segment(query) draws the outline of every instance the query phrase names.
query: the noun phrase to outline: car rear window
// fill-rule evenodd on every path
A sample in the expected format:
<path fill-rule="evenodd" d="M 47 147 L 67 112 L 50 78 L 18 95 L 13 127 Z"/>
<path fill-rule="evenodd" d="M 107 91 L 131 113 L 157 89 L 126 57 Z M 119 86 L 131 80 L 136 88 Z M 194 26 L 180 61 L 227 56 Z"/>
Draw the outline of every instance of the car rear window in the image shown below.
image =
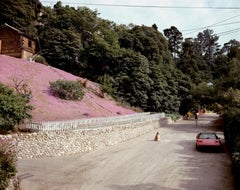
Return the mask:
<path fill-rule="evenodd" d="M 216 135 L 215 134 L 207 133 L 203 133 L 205 134 L 200 134 L 199 138 L 204 139 L 216 139 Z"/>

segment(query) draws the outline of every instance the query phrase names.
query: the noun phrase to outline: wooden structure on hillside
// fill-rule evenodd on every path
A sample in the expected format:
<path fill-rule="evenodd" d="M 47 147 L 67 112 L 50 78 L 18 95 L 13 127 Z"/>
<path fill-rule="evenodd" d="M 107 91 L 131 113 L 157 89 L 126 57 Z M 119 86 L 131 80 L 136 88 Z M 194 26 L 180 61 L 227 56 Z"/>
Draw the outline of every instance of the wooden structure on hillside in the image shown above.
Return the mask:
<path fill-rule="evenodd" d="M 19 30 L 7 24 L 3 24 L 3 25 L 0 29 L 0 54 L 2 54 L 18 58 L 22 58 L 30 61 L 36 52 L 36 41 L 30 38 L 22 32 Z"/>

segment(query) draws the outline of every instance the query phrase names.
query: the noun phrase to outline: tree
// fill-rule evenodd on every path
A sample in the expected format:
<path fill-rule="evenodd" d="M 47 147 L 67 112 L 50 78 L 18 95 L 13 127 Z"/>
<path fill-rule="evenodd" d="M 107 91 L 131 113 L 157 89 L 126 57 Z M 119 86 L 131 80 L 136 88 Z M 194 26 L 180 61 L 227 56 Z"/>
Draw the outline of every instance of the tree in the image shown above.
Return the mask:
<path fill-rule="evenodd" d="M 77 73 L 81 66 L 78 61 L 82 49 L 83 49 L 80 35 L 71 30 L 60 29 L 54 28 L 50 28 L 45 30 L 45 31 L 41 33 L 41 38 L 42 54 L 46 59 L 49 64 L 53 66 L 64 70 L 73 73 Z"/>
<path fill-rule="evenodd" d="M 40 42 L 42 50 L 42 54 L 46 59 L 49 64 L 53 66 L 70 72 L 79 75 L 79 70 L 81 70 L 83 66 L 82 55 L 84 48 L 86 44 L 92 41 L 92 26 L 93 22 L 97 17 L 97 13 L 87 8 L 80 8 L 76 9 L 73 7 L 66 6 L 62 6 L 61 2 L 56 3 L 53 9 L 45 8 L 43 16 L 41 17 L 41 21 L 42 25 L 39 28 L 39 34 Z"/>
<path fill-rule="evenodd" d="M 190 38 L 187 38 L 182 44 L 182 53 L 180 54 L 180 58 L 176 63 L 177 68 L 181 70 L 182 72 L 190 77 L 193 83 L 197 84 L 201 82 L 206 76 L 205 70 L 207 70 L 207 66 L 198 51 L 199 45 L 199 43 Z"/>
<path fill-rule="evenodd" d="M 115 87 L 117 92 L 116 96 L 118 99 L 122 99 L 127 102 L 131 104 L 132 106 L 139 107 L 145 110 L 146 110 L 148 106 L 147 101 L 148 103 L 148 97 L 147 95 L 150 88 L 152 82 L 150 78 L 149 77 L 149 64 L 148 60 L 144 56 L 139 53 L 137 53 L 130 51 L 126 51 L 123 57 L 123 58 L 118 60 L 118 68 L 122 69 L 114 76 L 115 80 L 114 87 Z"/>
<path fill-rule="evenodd" d="M 192 85 L 193 85 L 191 80 L 190 77 L 189 77 L 180 71 L 176 69 L 175 79 L 177 82 L 176 87 L 178 91 L 176 96 L 179 97 L 180 101 L 180 104 L 178 109 L 178 113 L 182 115 L 184 115 L 190 110 L 192 102 L 192 96 L 191 91 Z"/>
<path fill-rule="evenodd" d="M 167 37 L 169 45 L 169 49 L 170 49 L 174 57 L 177 58 L 181 50 L 181 45 L 183 40 L 182 33 L 174 26 L 170 26 L 172 27 L 168 29 L 164 29 L 163 31 L 165 36 Z"/>
<path fill-rule="evenodd" d="M 150 75 L 149 75 L 152 81 L 150 89 L 148 93 L 148 98 L 149 96 L 148 103 L 148 110 L 146 111 L 163 112 L 167 111 L 166 108 L 169 109 L 163 105 L 167 104 L 164 102 L 168 101 L 168 97 L 167 99 L 169 93 L 167 89 L 168 84 L 163 74 L 160 66 L 155 64 L 151 64 L 150 68 L 151 70 Z"/>
<path fill-rule="evenodd" d="M 229 61 L 228 61 L 227 65 L 228 69 L 227 68 L 228 73 L 225 75 L 223 82 L 222 80 L 222 84 L 225 88 L 230 87 L 234 88 L 235 89 L 240 89 L 240 80 L 239 76 L 240 68 L 240 47 L 239 43 L 235 43 L 237 44 L 232 44 L 232 45 L 229 49 L 229 51 L 227 55 Z"/>
<path fill-rule="evenodd" d="M 197 85 L 193 87 L 191 92 L 194 100 L 199 103 L 201 107 L 210 108 L 215 103 L 215 99 L 216 97 L 212 95 L 217 93 L 216 90 L 215 85 L 211 84 L 213 83 L 202 82 Z"/>
<path fill-rule="evenodd" d="M 217 42 L 219 38 L 217 35 L 215 35 L 213 30 L 207 29 L 202 32 L 199 32 L 196 39 L 195 39 L 199 44 L 199 49 L 201 54 L 208 65 L 212 65 L 214 63 L 214 59 L 215 59 L 217 54 L 219 51 L 219 47 L 220 47 L 218 43 Z"/>
<path fill-rule="evenodd" d="M 31 119 L 31 115 L 30 111 L 31 111 L 33 107 L 32 106 L 28 104 L 29 100 L 28 97 L 22 96 L 24 95 L 16 92 L 12 89 L 0 83 L 0 128 L 1 132 L 13 131 L 15 126 L 21 124 L 27 119 Z"/>
<path fill-rule="evenodd" d="M 236 47 L 240 47 L 240 41 L 238 41 L 234 39 L 235 40 L 230 40 L 229 42 L 225 43 L 221 50 L 220 49 L 221 54 L 228 54 L 230 52 L 231 48 Z"/>
<path fill-rule="evenodd" d="M 71 73 L 78 74 L 82 66 L 81 63 L 81 54 L 83 50 L 84 43 L 82 39 L 83 30 L 81 27 L 81 19 L 77 25 L 76 19 L 81 17 L 82 10 L 67 6 L 63 7 L 60 1 L 54 7 L 54 9 L 49 9 L 47 8 L 42 17 L 42 25 L 39 29 L 39 34 L 40 42 L 42 50 L 41 52 L 49 64 L 55 67 L 71 72 Z M 82 33 L 79 32 L 80 29 Z"/>
<path fill-rule="evenodd" d="M 172 64 L 172 59 L 171 55 L 169 51 L 167 42 L 164 38 L 162 34 L 155 29 L 154 27 L 140 26 L 134 26 L 134 27 L 119 34 L 119 42 L 121 47 L 124 48 L 131 49 L 142 54 L 143 55 L 152 63 L 161 63 Z"/>
<path fill-rule="evenodd" d="M 114 23 L 106 20 L 99 19 L 98 22 L 98 31 L 94 32 L 92 42 L 88 44 L 85 48 L 83 52 L 83 55 L 84 59 L 87 63 L 85 70 L 84 76 L 91 79 L 95 81 L 97 81 L 99 77 L 104 75 L 107 74 L 111 74 L 112 71 L 115 67 L 115 60 L 122 55 L 122 51 L 119 45 L 117 32 L 115 31 L 115 27 L 116 27 Z"/>
<path fill-rule="evenodd" d="M 230 50 L 226 51 L 229 53 L 226 53 L 218 57 L 215 62 L 215 69 L 213 73 L 215 78 L 215 82 L 220 89 L 221 87 L 221 90 L 225 91 L 230 87 L 231 87 L 235 89 L 240 89 L 240 81 L 239 77 L 240 67 L 240 46 L 236 45 L 230 46 L 227 48 Z"/>

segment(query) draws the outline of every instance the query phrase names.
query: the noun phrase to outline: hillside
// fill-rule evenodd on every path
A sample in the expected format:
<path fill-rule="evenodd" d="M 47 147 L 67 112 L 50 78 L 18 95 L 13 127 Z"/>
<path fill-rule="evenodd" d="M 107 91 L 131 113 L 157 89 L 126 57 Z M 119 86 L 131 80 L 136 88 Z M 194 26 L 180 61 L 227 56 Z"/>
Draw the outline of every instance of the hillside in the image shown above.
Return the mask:
<path fill-rule="evenodd" d="M 85 118 L 94 117 L 103 117 L 121 115 L 131 114 L 135 113 L 133 110 L 119 106 L 117 103 L 108 97 L 101 98 L 99 95 L 100 91 L 96 84 L 90 81 L 87 81 L 87 85 L 85 89 L 85 95 L 82 101 L 75 101 L 63 100 L 58 98 L 51 95 L 49 82 L 55 81 L 60 79 L 69 80 L 79 80 L 84 81 L 87 79 L 80 78 L 71 74 L 53 67 L 34 62 L 29 62 L 25 60 L 15 58 L 3 55 L 0 55 L 0 82 L 10 86 L 14 86 L 14 80 L 19 82 L 22 81 L 28 84 L 28 85 L 32 91 L 32 99 L 30 104 L 34 106 L 34 110 L 32 112 L 33 117 L 33 121 L 50 121 L 65 120 Z"/>

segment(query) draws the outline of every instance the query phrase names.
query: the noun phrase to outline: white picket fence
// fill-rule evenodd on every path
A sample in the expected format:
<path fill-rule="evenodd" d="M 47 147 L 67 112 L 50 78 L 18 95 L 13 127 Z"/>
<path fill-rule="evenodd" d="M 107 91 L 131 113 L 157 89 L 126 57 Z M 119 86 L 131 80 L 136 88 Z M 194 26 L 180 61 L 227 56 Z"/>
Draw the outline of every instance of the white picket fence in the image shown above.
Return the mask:
<path fill-rule="evenodd" d="M 63 121 L 46 121 L 33 123 L 29 123 L 25 125 L 24 129 L 35 131 L 66 131 L 71 130 L 86 129 L 90 129 L 104 127 L 120 125 L 128 124 L 150 120 L 160 119 L 165 117 L 165 113 L 156 113 L 152 114 L 149 112 L 143 112 L 145 113 L 140 113 L 121 116 L 107 117 L 92 118 L 86 119 L 71 120 Z"/>

